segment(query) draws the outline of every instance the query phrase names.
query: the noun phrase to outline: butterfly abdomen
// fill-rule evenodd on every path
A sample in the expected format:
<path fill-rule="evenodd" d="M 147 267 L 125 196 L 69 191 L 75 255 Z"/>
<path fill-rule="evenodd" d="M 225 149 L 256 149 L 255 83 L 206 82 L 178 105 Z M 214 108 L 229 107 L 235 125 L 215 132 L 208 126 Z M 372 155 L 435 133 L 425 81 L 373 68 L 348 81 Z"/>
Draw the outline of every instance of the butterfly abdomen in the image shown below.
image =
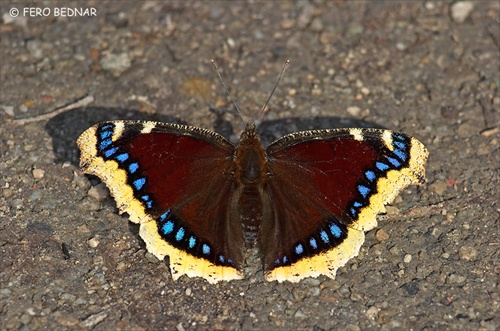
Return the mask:
<path fill-rule="evenodd" d="M 245 236 L 246 243 L 252 245 L 256 241 L 259 228 L 262 220 L 263 214 L 262 192 L 266 178 L 266 173 L 267 164 L 265 155 L 265 151 L 256 132 L 252 130 L 245 132 L 242 136 L 240 145 L 237 148 L 235 156 L 236 170 L 235 174 L 238 187 L 238 208 L 241 222 Z"/>

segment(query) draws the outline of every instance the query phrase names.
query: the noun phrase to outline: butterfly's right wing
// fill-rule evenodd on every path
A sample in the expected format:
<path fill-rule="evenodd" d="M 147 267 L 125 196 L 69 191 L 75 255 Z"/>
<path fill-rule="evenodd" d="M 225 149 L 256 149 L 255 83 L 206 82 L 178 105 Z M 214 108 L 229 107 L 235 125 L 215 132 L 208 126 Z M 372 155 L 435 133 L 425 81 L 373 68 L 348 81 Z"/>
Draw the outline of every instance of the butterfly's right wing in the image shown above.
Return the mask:
<path fill-rule="evenodd" d="M 417 140 L 406 135 L 386 130 L 364 129 L 340 129 L 303 132 L 287 135 L 268 147 L 267 151 L 269 176 L 266 190 L 268 198 L 266 221 L 262 222 L 259 234 L 259 244 L 263 257 L 267 280 L 290 281 L 295 282 L 310 276 L 314 277 L 323 274 L 333 278 L 337 269 L 358 253 L 364 239 L 364 232 L 376 227 L 376 215 L 385 210 L 384 205 L 391 202 L 401 189 L 411 184 L 423 183 L 425 171 L 424 167 L 428 153 L 424 146 Z"/>

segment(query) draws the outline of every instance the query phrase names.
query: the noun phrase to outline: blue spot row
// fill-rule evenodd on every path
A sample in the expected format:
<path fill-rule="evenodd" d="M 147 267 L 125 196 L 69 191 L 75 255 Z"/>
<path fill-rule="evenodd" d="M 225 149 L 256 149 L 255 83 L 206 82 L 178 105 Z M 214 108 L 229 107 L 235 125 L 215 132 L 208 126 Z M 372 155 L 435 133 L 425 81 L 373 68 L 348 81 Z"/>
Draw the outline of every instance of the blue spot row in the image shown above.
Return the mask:
<path fill-rule="evenodd" d="M 404 162 L 406 162 L 409 156 L 409 147 L 404 136 L 397 134 L 393 134 L 392 138 L 393 140 L 393 149 L 392 154 L 384 156 L 387 162 L 379 161 L 375 161 L 375 169 L 365 171 L 365 177 L 371 185 L 369 187 L 362 184 L 357 185 L 356 189 L 363 199 L 362 201 L 354 201 L 349 209 L 350 215 L 354 218 L 356 218 L 361 208 L 368 204 L 369 196 L 373 193 L 371 187 L 376 187 L 377 178 L 382 176 L 391 169 L 398 169 L 402 167 Z M 382 174 L 377 175 L 376 171 Z"/>
<path fill-rule="evenodd" d="M 318 232 L 319 236 L 312 236 L 306 241 L 301 243 L 297 243 L 293 248 L 293 255 L 295 255 L 295 259 L 299 259 L 305 256 L 309 256 L 312 252 L 316 252 L 325 250 L 332 247 L 332 243 L 334 245 L 346 235 L 346 230 L 342 229 L 340 223 L 337 224 L 338 220 L 332 220 L 327 224 L 326 230 L 321 228 Z M 287 264 L 289 261 L 288 257 L 285 255 L 281 258 L 276 258 L 274 262 L 275 266 L 281 266 Z"/>
<path fill-rule="evenodd" d="M 112 159 L 118 162 L 120 167 L 127 171 L 129 176 L 135 174 L 139 169 L 139 163 L 134 162 L 127 164 L 131 158 L 130 154 L 121 150 L 119 146 L 116 146 L 112 140 L 112 138 L 114 131 L 114 124 L 109 123 L 98 128 L 97 135 L 98 139 L 97 146 L 100 154 L 107 160 Z M 147 209 L 152 209 L 154 203 L 152 197 L 143 191 L 146 183 L 146 177 L 141 177 L 131 180 L 131 185 L 134 191 L 134 194 L 138 200 L 140 200 Z"/>
<path fill-rule="evenodd" d="M 169 209 L 159 217 L 157 221 L 159 234 L 170 244 L 195 256 L 201 256 L 206 258 L 213 262 L 223 265 L 234 265 L 232 260 L 221 254 L 214 256 L 212 247 L 207 243 L 200 242 L 199 238 L 189 233 L 189 230 L 184 227 L 179 225 L 178 222 L 172 217 L 174 217 Z M 212 261 L 213 257 L 217 260 Z"/>

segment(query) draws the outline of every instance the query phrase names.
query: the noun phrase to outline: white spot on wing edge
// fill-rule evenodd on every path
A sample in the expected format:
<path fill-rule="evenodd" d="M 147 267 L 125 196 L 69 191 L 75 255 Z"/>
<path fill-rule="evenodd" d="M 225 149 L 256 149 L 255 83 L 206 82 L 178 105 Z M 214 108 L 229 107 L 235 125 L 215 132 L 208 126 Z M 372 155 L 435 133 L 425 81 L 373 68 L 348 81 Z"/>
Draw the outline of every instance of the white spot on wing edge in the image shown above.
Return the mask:
<path fill-rule="evenodd" d="M 143 125 L 143 129 L 142 127 L 141 133 L 146 134 L 150 133 L 156 126 L 157 123 L 155 122 L 144 122 Z"/>
<path fill-rule="evenodd" d="M 112 141 L 114 142 L 118 140 L 122 135 L 124 131 L 125 126 L 124 122 L 116 121 L 114 123 L 113 121 L 114 127 L 114 129 L 112 137 Z"/>
<path fill-rule="evenodd" d="M 363 131 L 360 129 L 355 128 L 353 129 L 349 129 L 349 134 L 351 134 L 354 138 L 355 140 L 359 141 L 363 141 Z"/>
<path fill-rule="evenodd" d="M 384 143 L 385 146 L 391 151 L 395 150 L 394 149 L 393 140 L 392 136 L 393 132 L 388 130 L 386 130 L 382 132 L 382 139 Z"/>

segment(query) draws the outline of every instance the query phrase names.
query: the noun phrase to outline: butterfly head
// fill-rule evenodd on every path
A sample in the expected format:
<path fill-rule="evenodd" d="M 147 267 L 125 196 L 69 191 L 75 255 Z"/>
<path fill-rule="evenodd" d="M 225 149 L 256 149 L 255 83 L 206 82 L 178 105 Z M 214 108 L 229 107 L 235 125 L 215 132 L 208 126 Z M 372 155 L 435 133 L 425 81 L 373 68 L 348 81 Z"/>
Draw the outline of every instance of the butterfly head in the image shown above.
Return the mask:
<path fill-rule="evenodd" d="M 250 140 L 251 141 L 254 141 L 260 143 L 260 136 L 258 132 L 257 131 L 255 122 L 249 123 L 251 122 L 246 122 L 245 126 L 245 130 L 243 132 L 240 137 L 240 145 L 248 144 Z"/>

